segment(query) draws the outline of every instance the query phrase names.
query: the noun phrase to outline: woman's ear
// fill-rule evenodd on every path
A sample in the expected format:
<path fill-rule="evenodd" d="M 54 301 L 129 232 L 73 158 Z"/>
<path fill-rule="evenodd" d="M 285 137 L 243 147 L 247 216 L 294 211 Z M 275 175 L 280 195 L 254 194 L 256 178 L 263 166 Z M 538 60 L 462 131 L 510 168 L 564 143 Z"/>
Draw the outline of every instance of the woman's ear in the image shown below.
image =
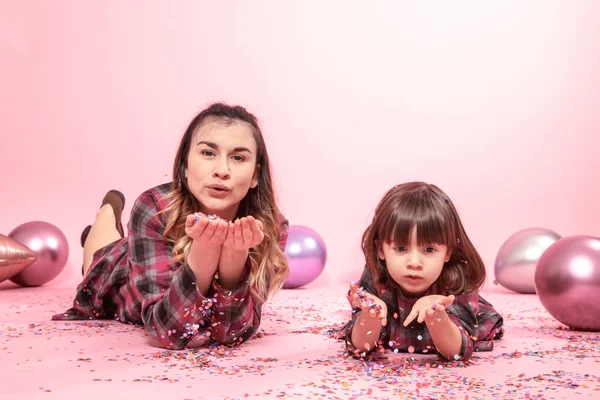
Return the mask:
<path fill-rule="evenodd" d="M 250 187 L 250 188 L 255 189 L 258 184 L 260 169 L 260 164 L 257 164 L 252 180 Z"/>

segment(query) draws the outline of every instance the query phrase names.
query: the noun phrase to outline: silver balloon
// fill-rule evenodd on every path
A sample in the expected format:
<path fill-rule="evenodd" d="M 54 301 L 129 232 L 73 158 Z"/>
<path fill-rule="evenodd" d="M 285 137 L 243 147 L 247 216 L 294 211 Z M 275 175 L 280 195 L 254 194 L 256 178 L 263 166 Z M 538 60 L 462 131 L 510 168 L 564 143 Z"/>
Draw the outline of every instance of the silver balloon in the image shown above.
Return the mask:
<path fill-rule="evenodd" d="M 517 292 L 531 294 L 536 293 L 534 277 L 536 266 L 541 256 L 547 248 L 562 237 L 552 230 L 541 228 L 528 228 L 515 233 L 506 240 L 498 252 L 494 265 L 494 271 L 496 282 L 506 288 Z"/>
<path fill-rule="evenodd" d="M 543 306 L 554 318 L 575 330 L 594 331 L 600 331 L 600 238 L 584 235 L 577 235 L 564 238 L 551 245 L 544 253 L 540 259 L 535 272 L 535 282 L 538 296 Z"/>

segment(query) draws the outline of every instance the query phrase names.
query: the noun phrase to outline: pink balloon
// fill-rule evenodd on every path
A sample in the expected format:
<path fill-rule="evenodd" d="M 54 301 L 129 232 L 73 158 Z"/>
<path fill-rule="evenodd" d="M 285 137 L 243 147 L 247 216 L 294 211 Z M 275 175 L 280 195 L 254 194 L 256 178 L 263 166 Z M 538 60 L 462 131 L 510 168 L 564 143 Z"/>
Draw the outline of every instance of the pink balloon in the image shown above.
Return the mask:
<path fill-rule="evenodd" d="M 69 249 L 68 242 L 64 234 L 55 226 L 49 223 L 41 221 L 31 221 L 23 224 L 15 228 L 8 236 L 15 241 L 25 246 L 34 252 L 38 259 L 19 273 L 11 278 L 10 280 L 22 286 L 40 286 L 54 279 L 63 269 L 67 261 L 69 253 Z"/>
<path fill-rule="evenodd" d="M 305 285 L 313 281 L 320 275 L 324 268 L 327 258 L 327 252 L 325 244 L 322 238 L 312 229 L 304 226 L 292 225 L 289 229 L 288 239 L 286 245 L 285 254 L 289 264 L 290 272 L 289 276 L 284 285 L 284 288 L 297 288 Z"/>
<path fill-rule="evenodd" d="M 559 321 L 575 330 L 594 331 L 600 330 L 600 238 L 582 235 L 576 235 L 563 238 L 550 245 L 541 256 L 536 267 L 535 276 L 535 282 L 537 294 L 542 304 L 549 313 Z"/>

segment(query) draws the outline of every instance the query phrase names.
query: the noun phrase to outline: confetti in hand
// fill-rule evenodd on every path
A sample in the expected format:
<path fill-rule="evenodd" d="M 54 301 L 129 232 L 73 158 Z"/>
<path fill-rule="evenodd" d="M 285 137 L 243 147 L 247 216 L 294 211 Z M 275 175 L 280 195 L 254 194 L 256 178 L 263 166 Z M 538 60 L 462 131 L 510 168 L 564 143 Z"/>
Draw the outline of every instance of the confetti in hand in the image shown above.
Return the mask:
<path fill-rule="evenodd" d="M 195 224 L 197 223 L 204 217 L 208 219 L 208 221 L 219 221 L 221 218 L 215 214 L 205 215 L 199 212 L 195 212 L 194 215 L 195 219 L 193 223 Z"/>
<path fill-rule="evenodd" d="M 387 308 L 383 302 L 375 296 L 367 292 L 362 288 L 358 286 L 357 282 L 350 282 L 350 290 L 348 295 L 348 299 L 353 307 L 361 308 L 364 312 L 369 314 L 372 317 L 377 317 L 384 327 L 387 323 Z"/>
<path fill-rule="evenodd" d="M 186 224 L 185 228 L 186 234 L 196 241 L 207 244 L 222 244 L 226 238 L 229 224 L 226 220 L 222 219 L 216 214 L 206 215 L 200 212 L 197 212 L 193 214 L 189 214 L 186 218 Z"/>

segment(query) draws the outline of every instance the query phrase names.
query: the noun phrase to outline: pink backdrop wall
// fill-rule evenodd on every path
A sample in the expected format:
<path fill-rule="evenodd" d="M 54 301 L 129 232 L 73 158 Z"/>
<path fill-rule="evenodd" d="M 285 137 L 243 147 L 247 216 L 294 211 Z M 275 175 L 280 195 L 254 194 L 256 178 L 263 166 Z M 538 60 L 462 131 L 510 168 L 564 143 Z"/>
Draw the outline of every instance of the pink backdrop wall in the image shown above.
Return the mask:
<path fill-rule="evenodd" d="M 492 273 L 495 254 L 507 236 L 525 227 L 544 226 L 564 235 L 585 234 L 600 236 L 599 158 L 600 96 L 600 2 L 590 1 L 416 2 L 283 1 L 171 2 L 147 1 L 24 1 L 1 1 L 0 11 L 0 232 L 6 234 L 23 222 L 42 219 L 61 227 L 71 246 L 70 264 L 54 282 L 70 284 L 78 279 L 81 260 L 79 233 L 91 221 L 105 191 L 117 187 L 128 196 L 127 215 L 135 197 L 147 188 L 169 179 L 175 148 L 188 121 L 200 109 L 216 99 L 245 105 L 261 119 L 274 165 L 281 206 L 292 224 L 311 226 L 321 234 L 328 245 L 329 261 L 325 272 L 315 285 L 356 276 L 363 265 L 358 241 L 381 194 L 392 185 L 409 180 L 423 180 L 440 185 L 456 202 L 468 231 Z"/>

